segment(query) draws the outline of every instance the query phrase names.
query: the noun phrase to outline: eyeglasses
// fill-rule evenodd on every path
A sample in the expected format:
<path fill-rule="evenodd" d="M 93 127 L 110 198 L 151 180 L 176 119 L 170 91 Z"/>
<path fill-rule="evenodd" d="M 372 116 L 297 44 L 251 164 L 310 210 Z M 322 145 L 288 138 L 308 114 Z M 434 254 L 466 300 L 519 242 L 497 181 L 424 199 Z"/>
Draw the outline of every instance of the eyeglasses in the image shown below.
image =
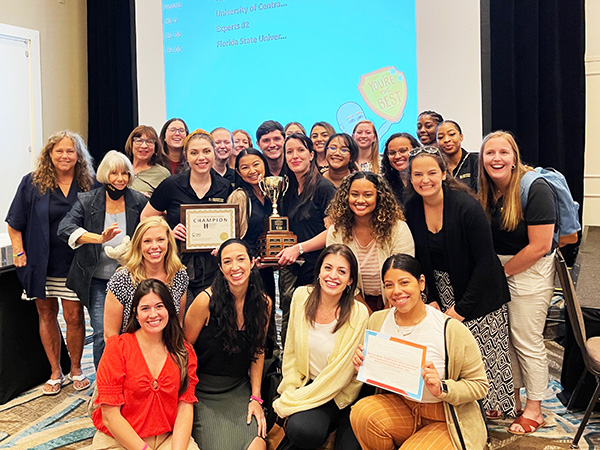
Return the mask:
<path fill-rule="evenodd" d="M 335 147 L 328 147 L 327 150 L 333 153 L 333 152 L 337 152 L 336 151 L 344 155 L 349 153 L 350 151 L 347 147 L 343 147 L 339 148 Z"/>
<path fill-rule="evenodd" d="M 420 154 L 421 153 L 434 154 L 440 156 L 441 156 L 440 150 L 434 147 L 419 147 L 412 149 L 409 153 L 409 157 L 414 157 Z"/>
<path fill-rule="evenodd" d="M 186 132 L 185 128 L 168 128 L 168 131 L 173 134 L 179 133 L 180 134 L 186 134 Z"/>
<path fill-rule="evenodd" d="M 155 142 L 154 140 L 144 139 L 140 137 L 136 137 L 134 138 L 133 139 L 133 143 L 140 146 L 144 144 L 144 143 L 149 147 L 153 147 L 155 146 Z"/>

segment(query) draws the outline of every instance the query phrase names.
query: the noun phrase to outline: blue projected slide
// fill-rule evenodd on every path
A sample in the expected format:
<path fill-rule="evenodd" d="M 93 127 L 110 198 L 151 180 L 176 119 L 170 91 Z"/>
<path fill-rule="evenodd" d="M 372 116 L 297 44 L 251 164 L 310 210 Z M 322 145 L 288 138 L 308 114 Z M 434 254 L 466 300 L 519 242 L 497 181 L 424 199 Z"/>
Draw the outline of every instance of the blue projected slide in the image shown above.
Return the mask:
<path fill-rule="evenodd" d="M 163 2 L 163 27 L 167 118 L 182 117 L 192 129 L 200 127 L 209 130 L 220 125 L 229 129 L 243 128 L 253 134 L 263 120 L 273 119 L 285 124 L 291 121 L 301 122 L 308 131 L 314 122 L 323 120 L 332 123 L 337 130 L 351 133 L 356 121 L 367 119 L 374 122 L 381 139 L 393 132 L 402 131 L 414 132 L 417 109 L 416 37 L 415 0 L 372 0 L 368 2 L 289 0 L 262 3 L 251 0 L 182 0 L 178 2 Z"/>

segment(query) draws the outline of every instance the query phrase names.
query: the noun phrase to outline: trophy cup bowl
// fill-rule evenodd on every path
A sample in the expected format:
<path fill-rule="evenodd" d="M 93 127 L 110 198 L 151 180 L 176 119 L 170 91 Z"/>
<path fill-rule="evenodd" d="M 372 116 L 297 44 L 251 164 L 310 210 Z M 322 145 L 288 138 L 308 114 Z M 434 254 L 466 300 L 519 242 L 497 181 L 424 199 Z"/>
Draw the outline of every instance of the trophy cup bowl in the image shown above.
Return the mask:
<path fill-rule="evenodd" d="M 263 178 L 259 179 L 258 185 L 262 193 L 272 201 L 272 209 L 273 211 L 270 217 L 280 217 L 278 212 L 277 205 L 279 199 L 287 190 L 289 184 L 287 177 L 273 176 Z"/>

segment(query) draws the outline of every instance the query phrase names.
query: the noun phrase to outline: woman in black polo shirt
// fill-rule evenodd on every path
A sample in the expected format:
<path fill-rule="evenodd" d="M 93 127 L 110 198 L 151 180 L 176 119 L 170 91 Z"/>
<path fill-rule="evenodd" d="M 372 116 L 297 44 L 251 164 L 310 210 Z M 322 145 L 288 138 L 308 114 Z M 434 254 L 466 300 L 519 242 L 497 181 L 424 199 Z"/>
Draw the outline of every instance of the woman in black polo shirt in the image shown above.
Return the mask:
<path fill-rule="evenodd" d="M 180 174 L 173 175 L 163 181 L 155 190 L 149 202 L 142 213 L 142 218 L 157 215 L 164 215 L 176 238 L 183 241 L 186 239 L 186 226 L 180 222 L 180 204 L 193 204 L 224 203 L 231 192 L 231 184 L 212 170 L 214 159 L 214 140 L 208 132 L 198 129 L 189 135 L 185 140 L 184 151 L 190 170 Z M 216 259 L 209 252 L 197 252 L 181 254 L 181 261 L 186 266 L 190 280 L 188 298 L 192 299 L 210 285 L 218 268 Z"/>

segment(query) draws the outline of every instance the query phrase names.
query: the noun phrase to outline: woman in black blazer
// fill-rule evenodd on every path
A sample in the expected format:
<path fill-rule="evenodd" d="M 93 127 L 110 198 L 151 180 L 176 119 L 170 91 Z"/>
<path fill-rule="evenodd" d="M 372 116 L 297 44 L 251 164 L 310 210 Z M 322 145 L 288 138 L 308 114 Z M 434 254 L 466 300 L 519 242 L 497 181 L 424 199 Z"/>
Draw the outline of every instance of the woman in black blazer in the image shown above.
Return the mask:
<path fill-rule="evenodd" d="M 515 405 L 511 367 L 508 351 L 508 324 L 506 303 L 511 300 L 501 264 L 494 250 L 491 231 L 487 218 L 478 201 L 468 193 L 466 187 L 447 174 L 446 160 L 436 147 L 421 147 L 410 152 L 408 169 L 411 182 L 407 188 L 408 195 L 405 204 L 405 214 L 415 242 L 416 257 L 423 267 L 427 286 L 427 302 L 454 318 L 463 322 L 471 331 L 479 345 L 490 384 L 488 395 L 484 400 L 484 407 L 490 419 L 500 417 L 504 414 L 514 415 Z"/>

